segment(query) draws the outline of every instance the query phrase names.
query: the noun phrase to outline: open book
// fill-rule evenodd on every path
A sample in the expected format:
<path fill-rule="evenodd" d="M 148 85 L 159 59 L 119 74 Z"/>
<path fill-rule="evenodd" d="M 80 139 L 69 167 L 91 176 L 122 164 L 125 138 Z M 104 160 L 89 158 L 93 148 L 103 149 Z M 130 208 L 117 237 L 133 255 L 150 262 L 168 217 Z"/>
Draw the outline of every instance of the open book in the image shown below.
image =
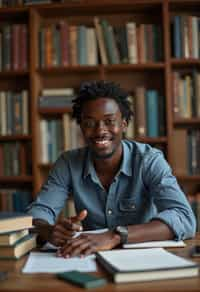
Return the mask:
<path fill-rule="evenodd" d="M 188 277 L 197 276 L 199 268 L 197 264 L 191 261 L 175 255 L 167 251 L 162 248 L 150 248 L 148 249 L 124 249 L 108 251 L 97 252 L 96 257 L 99 262 L 111 275 L 114 282 L 119 283 L 145 281 L 159 280 L 163 279 L 184 278 Z"/>

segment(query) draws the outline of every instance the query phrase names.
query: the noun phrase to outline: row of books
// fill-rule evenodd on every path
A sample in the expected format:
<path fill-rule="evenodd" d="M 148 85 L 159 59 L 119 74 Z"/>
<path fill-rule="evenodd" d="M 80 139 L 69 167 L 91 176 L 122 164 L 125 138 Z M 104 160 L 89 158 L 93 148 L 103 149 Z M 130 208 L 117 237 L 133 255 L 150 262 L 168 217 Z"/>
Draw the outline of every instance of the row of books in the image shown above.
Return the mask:
<path fill-rule="evenodd" d="M 73 88 L 48 88 L 41 90 L 41 94 L 38 99 L 38 104 L 39 108 L 60 108 L 67 107 L 71 108 L 72 106 L 72 101 L 75 97 L 75 93 Z"/>
<path fill-rule="evenodd" d="M 177 15 L 173 17 L 172 21 L 172 25 L 173 29 L 172 28 L 173 48 L 173 54 L 175 58 L 196 58 L 196 59 L 200 58 L 200 46 L 199 42 L 200 36 L 200 18 L 196 16 L 186 15 Z"/>
<path fill-rule="evenodd" d="M 31 203 L 32 199 L 31 191 L 30 190 L 14 189 L 0 189 L 0 209 L 1 211 L 10 212 L 25 212 L 28 205 Z"/>
<path fill-rule="evenodd" d="M 173 103 L 174 114 L 175 118 L 183 118 L 200 117 L 200 72 L 195 69 L 191 70 L 193 71 L 185 72 L 181 72 L 175 71 L 172 76 L 173 80 Z"/>
<path fill-rule="evenodd" d="M 162 53 L 161 30 L 160 26 L 153 24 L 141 24 L 137 26 L 135 22 L 129 22 L 121 26 L 112 27 L 106 19 L 100 20 L 97 16 L 94 19 L 94 27 L 87 27 L 84 25 L 70 25 L 64 20 L 54 24 L 48 24 L 40 28 L 39 35 L 39 51 L 40 67 L 64 66 L 71 65 L 97 65 L 98 63 L 107 64 L 113 64 L 128 63 L 133 64 L 141 62 L 154 61 L 154 62 L 162 60 Z"/>
<path fill-rule="evenodd" d="M 147 89 L 142 86 L 136 88 L 135 93 L 135 111 L 136 133 L 138 137 L 155 137 L 164 136 L 166 131 L 165 126 L 166 125 L 165 120 L 165 98 L 159 94 L 158 90 L 152 89 Z"/>
<path fill-rule="evenodd" d="M 198 129 L 176 129 L 173 134 L 173 161 L 174 169 L 177 175 L 199 175 L 200 173 L 200 153 L 199 149 L 200 143 L 200 130 Z"/>
<path fill-rule="evenodd" d="M 0 35 L 0 71 L 5 70 L 27 70 L 28 66 L 28 40 L 27 25 L 25 24 L 5 24 L 1 26 Z"/>
<path fill-rule="evenodd" d="M 20 212 L 0 212 L 0 259 L 18 259 L 29 252 L 36 247 L 36 236 L 29 233 L 29 229 L 32 228 L 32 216 L 30 216 Z"/>
<path fill-rule="evenodd" d="M 62 119 L 50 119 L 52 120 L 42 119 L 40 122 L 41 147 L 41 163 L 53 163 L 58 157 L 61 152 L 67 150 L 72 149 L 83 146 L 84 143 L 81 131 L 75 120 L 72 120 L 70 115 L 66 113 L 62 117 Z"/>
<path fill-rule="evenodd" d="M 12 176 L 27 175 L 31 175 L 32 170 L 32 166 L 31 164 L 32 162 L 30 158 L 31 152 L 31 144 L 29 143 L 24 143 L 13 141 L 9 141 L 11 142 L 1 142 L 0 145 L 0 176 Z"/>
<path fill-rule="evenodd" d="M 0 135 L 4 136 L 5 135 L 11 135 L 22 134 L 27 135 L 29 132 L 29 103 L 28 92 L 27 90 L 23 90 L 19 92 L 5 91 L 0 91 Z"/>

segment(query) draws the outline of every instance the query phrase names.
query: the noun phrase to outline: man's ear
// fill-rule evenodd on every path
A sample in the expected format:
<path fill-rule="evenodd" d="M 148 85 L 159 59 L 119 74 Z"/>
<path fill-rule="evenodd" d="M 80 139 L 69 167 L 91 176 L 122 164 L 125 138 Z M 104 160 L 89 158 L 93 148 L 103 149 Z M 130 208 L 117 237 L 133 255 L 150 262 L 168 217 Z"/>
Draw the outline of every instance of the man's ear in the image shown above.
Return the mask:
<path fill-rule="evenodd" d="M 128 125 L 127 121 L 124 119 L 122 121 L 122 126 L 123 130 L 122 128 L 123 133 L 125 133 L 127 129 Z"/>

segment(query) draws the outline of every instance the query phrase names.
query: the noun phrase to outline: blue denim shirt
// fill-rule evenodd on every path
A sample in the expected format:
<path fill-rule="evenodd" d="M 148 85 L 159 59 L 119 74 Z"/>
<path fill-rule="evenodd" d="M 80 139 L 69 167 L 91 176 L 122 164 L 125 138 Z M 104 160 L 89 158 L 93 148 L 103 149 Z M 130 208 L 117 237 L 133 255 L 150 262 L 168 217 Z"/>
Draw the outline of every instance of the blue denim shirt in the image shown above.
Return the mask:
<path fill-rule="evenodd" d="M 121 166 L 108 191 L 104 189 L 97 175 L 91 159 L 90 152 L 87 147 L 65 152 L 59 157 L 50 173 L 46 182 L 43 186 L 35 202 L 30 206 L 28 211 L 35 218 L 43 219 L 53 224 L 64 205 L 69 193 L 73 194 L 76 210 L 78 212 L 84 209 L 88 210 L 88 216 L 83 222 L 83 226 L 85 230 L 93 229 L 108 228 L 110 229 L 118 225 L 130 225 L 148 222 L 152 219 L 158 219 L 166 223 L 173 231 L 177 240 L 183 239 L 191 237 L 195 234 L 196 226 L 194 215 L 188 202 L 184 194 L 177 183 L 176 179 L 172 174 L 170 167 L 159 150 L 154 148 L 147 144 L 138 143 L 134 141 L 123 140 L 123 158 Z"/>

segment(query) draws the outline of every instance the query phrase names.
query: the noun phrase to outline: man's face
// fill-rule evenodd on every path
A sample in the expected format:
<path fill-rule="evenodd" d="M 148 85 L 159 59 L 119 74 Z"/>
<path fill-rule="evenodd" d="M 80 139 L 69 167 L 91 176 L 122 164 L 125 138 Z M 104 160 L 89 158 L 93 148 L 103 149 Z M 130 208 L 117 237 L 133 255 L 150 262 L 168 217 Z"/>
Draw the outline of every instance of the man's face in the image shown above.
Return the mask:
<path fill-rule="evenodd" d="M 121 143 L 122 135 L 127 126 L 125 119 L 123 119 L 118 105 L 113 99 L 104 97 L 102 98 L 98 98 L 94 100 L 86 102 L 83 107 L 81 118 L 81 127 L 86 144 L 89 146 L 93 154 L 94 158 L 101 159 L 109 158 L 118 153 Z"/>

